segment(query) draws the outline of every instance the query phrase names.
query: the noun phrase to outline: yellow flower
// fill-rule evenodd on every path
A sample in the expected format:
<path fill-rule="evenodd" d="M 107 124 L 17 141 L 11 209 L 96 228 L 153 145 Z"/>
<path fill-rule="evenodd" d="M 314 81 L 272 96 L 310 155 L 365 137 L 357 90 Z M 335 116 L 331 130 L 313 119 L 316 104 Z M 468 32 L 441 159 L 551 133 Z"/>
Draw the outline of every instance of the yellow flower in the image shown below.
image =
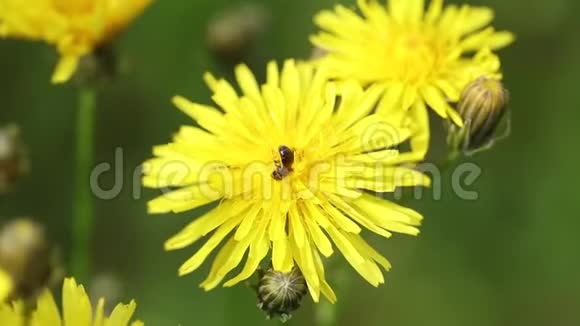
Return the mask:
<path fill-rule="evenodd" d="M 60 314 L 56 304 L 52 295 L 48 290 L 43 291 L 37 301 L 35 310 L 31 314 L 29 324 L 25 323 L 25 314 L 23 305 L 19 302 L 11 304 L 0 304 L 0 325 L 22 326 L 26 325 L 37 326 L 57 326 L 61 325 L 70 326 L 126 326 L 128 325 L 136 307 L 134 300 L 127 305 L 119 304 L 115 307 L 110 316 L 106 317 L 103 312 L 105 301 L 101 298 L 98 302 L 94 312 L 90 301 L 82 285 L 77 285 L 74 279 L 70 278 L 64 281 L 62 292 L 62 315 Z M 130 324 L 132 326 L 143 326 L 142 322 L 137 321 Z"/>
<path fill-rule="evenodd" d="M 96 48 L 110 41 L 150 4 L 151 0 L 26 0 L 0 0 L 0 36 L 22 38 L 44 41 L 56 47 L 61 57 L 52 77 L 53 83 L 61 83 L 67 81 L 76 70 L 80 58 L 90 53 Z"/>
<path fill-rule="evenodd" d="M 432 0 L 425 12 L 423 0 L 389 0 L 386 8 L 373 0 L 357 0 L 362 16 L 343 6 L 337 5 L 334 11 L 324 10 L 315 17 L 315 22 L 323 31 L 311 38 L 312 43 L 329 54 L 316 61 L 328 68 L 331 77 L 339 79 L 353 78 L 366 85 L 376 83 L 386 86 L 378 111 L 403 120 L 410 117 L 417 126 L 412 141 L 413 148 L 420 151 L 427 151 L 429 132 L 429 122 L 426 108 L 430 107 L 441 117 L 462 126 L 462 119 L 448 103 L 458 101 L 461 92 L 467 84 L 482 75 L 497 79 L 501 79 L 499 59 L 490 51 L 510 45 L 514 38 L 510 32 L 497 32 L 489 24 L 494 17 L 491 8 L 449 5 L 443 8 L 443 0 Z"/>
<path fill-rule="evenodd" d="M 249 253 L 240 273 L 226 282 L 224 286 L 232 286 L 250 277 L 272 250 L 271 258 L 274 271 L 289 273 L 296 264 L 305 277 L 312 298 L 317 302 L 321 293 L 331 301 L 335 301 L 335 295 L 326 280 L 321 255 L 328 257 L 333 254 L 333 243 L 358 273 L 375 287 L 384 281 L 379 265 L 388 270 L 391 265 L 360 236 L 363 227 L 385 237 L 391 236 L 391 231 L 416 235 L 422 217 L 416 212 L 375 196 L 372 192 L 391 192 L 398 186 L 426 185 L 430 182 L 425 176 L 409 168 L 397 167 L 398 163 L 421 158 L 411 153 L 399 153 L 394 147 L 409 136 L 409 131 L 399 128 L 383 115 L 371 114 L 383 89 L 379 84 L 365 90 L 356 82 L 336 83 L 327 81 L 325 71 L 315 71 L 313 66 L 288 60 L 281 69 L 272 61 L 267 66 L 267 81 L 260 87 L 250 70 L 244 65 L 238 66 L 235 71 L 241 95 L 226 81 L 206 73 L 205 80 L 213 92 L 212 98 L 219 108 L 191 102 L 180 96 L 173 98 L 174 104 L 197 122 L 200 127 L 184 126 L 175 136 L 172 143 L 155 147 L 152 151 L 156 157 L 145 163 L 143 184 L 147 186 L 173 190 L 149 202 L 149 213 L 185 212 L 211 203 L 215 206 L 165 243 L 166 250 L 182 249 L 211 233 L 202 247 L 180 267 L 179 274 L 184 275 L 196 270 L 221 243 L 225 242 L 215 257 L 209 276 L 201 285 L 206 291 L 216 287 Z"/>
<path fill-rule="evenodd" d="M 9 296 L 11 292 L 13 287 L 11 277 L 4 271 L 0 268 L 0 303 L 1 303 Z"/>

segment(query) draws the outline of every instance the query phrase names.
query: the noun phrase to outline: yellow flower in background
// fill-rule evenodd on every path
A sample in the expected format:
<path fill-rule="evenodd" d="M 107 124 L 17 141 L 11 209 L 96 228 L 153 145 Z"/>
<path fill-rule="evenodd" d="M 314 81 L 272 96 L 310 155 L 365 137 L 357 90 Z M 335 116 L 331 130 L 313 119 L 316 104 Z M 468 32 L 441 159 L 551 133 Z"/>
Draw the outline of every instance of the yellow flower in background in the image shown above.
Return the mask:
<path fill-rule="evenodd" d="M 26 318 L 25 317 L 25 308 L 23 302 L 16 302 L 12 304 L 7 304 L 0 302 L 0 321 L 1 325 L 20 326 L 24 326 Z"/>
<path fill-rule="evenodd" d="M 513 42 L 514 37 L 510 32 L 496 31 L 489 25 L 494 15 L 490 8 L 452 5 L 443 7 L 443 0 L 431 0 L 429 7 L 424 11 L 424 0 L 389 0 L 386 7 L 373 0 L 357 0 L 361 14 L 338 4 L 333 11 L 324 10 L 315 17 L 315 22 L 323 30 L 311 38 L 313 44 L 328 54 L 315 61 L 328 68 L 331 77 L 339 79 L 353 78 L 366 85 L 377 83 L 386 87 L 378 111 L 401 120 L 410 117 L 417 126 L 411 143 L 414 149 L 423 152 L 427 150 L 429 133 L 427 106 L 444 119 L 451 119 L 455 124 L 462 126 L 461 118 L 448 102 L 457 102 L 464 87 L 470 82 L 483 75 L 492 78 L 500 79 L 500 60 L 490 51 L 504 47 Z"/>
<path fill-rule="evenodd" d="M 52 77 L 54 83 L 66 82 L 76 70 L 80 58 L 90 53 L 96 48 L 111 41 L 119 33 L 153 1 L 151 0 L 5 0 L 0 0 L 0 37 L 7 37 L 22 38 L 46 42 L 56 47 L 61 57 Z"/>
<path fill-rule="evenodd" d="M 183 126 L 170 144 L 154 147 L 155 157 L 145 163 L 143 184 L 149 187 L 173 190 L 149 202 L 148 209 L 150 213 L 186 212 L 213 202 L 214 206 L 165 243 L 166 251 L 186 247 L 208 235 L 200 249 L 180 267 L 179 274 L 184 275 L 195 271 L 220 244 L 208 277 L 200 286 L 206 290 L 216 288 L 239 264 L 244 265 L 239 274 L 225 281 L 224 286 L 232 286 L 251 277 L 270 252 L 273 270 L 287 274 L 296 265 L 302 272 L 313 300 L 317 302 L 321 293 L 333 303 L 337 298 L 325 278 L 322 255 L 329 258 L 334 252 L 333 243 L 359 274 L 375 287 L 384 282 L 380 266 L 388 270 L 391 264 L 362 238 L 363 228 L 388 238 L 394 232 L 416 235 L 422 218 L 420 214 L 379 197 L 375 192 L 392 192 L 398 186 L 428 185 L 429 179 L 412 169 L 397 166 L 416 157 L 413 153 L 399 153 L 394 147 L 409 137 L 409 130 L 400 128 L 385 116 L 372 113 L 384 86 L 374 85 L 365 90 L 356 82 L 336 83 L 327 81 L 325 72 L 315 70 L 313 66 L 288 60 L 281 69 L 272 61 L 267 66 L 267 81 L 260 86 L 251 72 L 245 65 L 238 66 L 235 71 L 241 96 L 228 81 L 206 74 L 205 79 L 213 93 L 212 98 L 219 108 L 191 102 L 179 95 L 173 99 L 174 104 L 193 119 L 200 127 Z"/>
<path fill-rule="evenodd" d="M 31 314 L 29 323 L 25 323 L 25 313 L 23 305 L 19 302 L 11 304 L 0 304 L 0 325 L 21 326 L 27 325 L 36 326 L 128 326 L 144 326 L 142 322 L 129 322 L 137 306 L 134 301 L 126 305 L 119 303 L 108 317 L 104 315 L 104 299 L 99 300 L 94 311 L 90 301 L 82 285 L 77 285 L 74 279 L 70 278 L 64 281 L 62 292 L 62 314 L 60 313 L 51 293 L 47 290 L 41 293 L 36 303 L 36 307 Z"/>
<path fill-rule="evenodd" d="M 0 270 L 0 303 L 1 303 L 9 296 L 11 292 L 13 287 L 11 277 L 5 272 L 1 269 Z"/>

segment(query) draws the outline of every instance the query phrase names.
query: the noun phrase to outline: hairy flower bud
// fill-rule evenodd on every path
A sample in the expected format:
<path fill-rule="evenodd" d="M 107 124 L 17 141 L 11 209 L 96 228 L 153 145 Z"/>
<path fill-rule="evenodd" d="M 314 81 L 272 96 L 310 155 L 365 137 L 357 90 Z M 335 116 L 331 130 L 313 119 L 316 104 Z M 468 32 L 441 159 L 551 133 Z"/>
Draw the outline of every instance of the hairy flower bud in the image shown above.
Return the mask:
<path fill-rule="evenodd" d="M 9 125 L 0 129 L 0 193 L 7 192 L 19 178 L 27 174 L 28 170 L 28 161 L 26 157 L 26 151 L 22 142 L 19 129 L 16 125 Z"/>
<path fill-rule="evenodd" d="M 509 94 L 500 81 L 483 76 L 470 83 L 463 91 L 457 106 L 458 111 L 464 121 L 464 127 L 460 128 L 454 125 L 449 125 L 447 142 L 453 151 L 463 151 L 464 154 L 469 155 L 490 148 L 496 140 L 503 137 L 498 137 L 496 132 L 506 113 L 509 99 Z"/>
<path fill-rule="evenodd" d="M 100 87 L 115 80 L 122 72 L 123 68 L 116 51 L 111 43 L 105 43 L 97 47 L 91 52 L 80 58 L 78 66 L 75 72 L 72 76 L 72 80 L 79 86 Z"/>
<path fill-rule="evenodd" d="M 257 43 L 262 35 L 267 29 L 269 22 L 269 13 L 264 7 L 253 4 L 242 4 L 244 5 L 235 6 L 225 10 L 214 17 L 210 21 L 207 28 L 207 44 L 211 51 L 220 59 L 227 63 L 235 64 L 247 58 L 248 53 Z"/>
<path fill-rule="evenodd" d="M 307 284 L 300 270 L 296 266 L 288 273 L 277 272 L 270 268 L 261 275 L 257 289 L 258 299 L 258 307 L 266 312 L 268 319 L 278 316 L 283 323 L 291 318 L 291 313 L 299 308 L 303 298 L 307 293 Z"/>
<path fill-rule="evenodd" d="M 46 239 L 44 229 L 38 223 L 26 218 L 18 218 L 4 224 L 0 230 L 0 268 L 11 276 L 14 289 L 13 297 L 19 297 L 26 298 L 33 295 L 39 290 L 46 286 L 50 279 L 51 271 L 50 248 Z"/>

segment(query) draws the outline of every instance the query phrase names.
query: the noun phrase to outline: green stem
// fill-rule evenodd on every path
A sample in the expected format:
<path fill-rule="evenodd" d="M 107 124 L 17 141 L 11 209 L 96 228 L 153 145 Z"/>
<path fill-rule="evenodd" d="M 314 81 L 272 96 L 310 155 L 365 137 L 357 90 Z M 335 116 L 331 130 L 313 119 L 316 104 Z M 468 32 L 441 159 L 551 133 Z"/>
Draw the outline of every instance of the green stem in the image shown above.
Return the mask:
<path fill-rule="evenodd" d="M 338 296 L 338 300 L 334 305 L 322 298 L 320 303 L 316 305 L 316 311 L 315 315 L 317 326 L 335 326 L 339 324 L 340 317 L 345 306 L 345 300 L 348 300 L 352 275 L 346 269 L 337 269 L 335 272 L 335 283 L 334 288 Z"/>
<path fill-rule="evenodd" d="M 81 282 L 88 282 L 91 269 L 90 262 L 92 237 L 91 232 L 93 227 L 94 217 L 92 195 L 90 187 L 90 175 L 94 157 L 94 131 L 95 125 L 94 121 L 96 105 L 96 91 L 92 88 L 86 87 L 79 90 L 79 97 L 77 117 L 76 146 L 76 162 L 73 216 L 72 226 L 73 236 L 73 242 L 71 264 L 71 273 Z"/>

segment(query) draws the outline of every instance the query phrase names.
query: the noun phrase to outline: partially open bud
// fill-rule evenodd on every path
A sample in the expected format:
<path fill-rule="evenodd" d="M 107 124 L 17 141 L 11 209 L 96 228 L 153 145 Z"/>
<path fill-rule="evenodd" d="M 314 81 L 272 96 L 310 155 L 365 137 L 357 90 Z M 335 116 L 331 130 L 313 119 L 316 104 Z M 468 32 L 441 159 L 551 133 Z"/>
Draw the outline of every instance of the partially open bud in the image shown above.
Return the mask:
<path fill-rule="evenodd" d="M 44 230 L 40 225 L 29 219 L 25 218 L 19 218 L 2 225 L 0 232 L 0 268 L 12 278 L 13 288 L 12 297 L 23 298 L 27 298 L 33 295 L 46 286 L 50 279 L 51 273 L 51 264 L 50 249 L 45 234 Z"/>
<path fill-rule="evenodd" d="M 0 193 L 6 192 L 15 184 L 18 179 L 27 174 L 29 167 L 28 161 L 26 157 L 26 151 L 20 136 L 19 128 L 15 125 L 9 125 L 0 129 Z"/>
<path fill-rule="evenodd" d="M 300 270 L 296 266 L 288 273 L 284 273 L 275 271 L 271 268 L 261 274 L 257 289 L 258 299 L 258 307 L 266 312 L 268 319 L 275 317 L 279 317 L 282 322 L 285 322 L 291 318 L 291 313 L 299 308 L 302 300 L 307 293 L 307 284 Z"/>
<path fill-rule="evenodd" d="M 509 100 L 509 94 L 500 81 L 482 76 L 471 83 L 464 89 L 458 102 L 457 109 L 464 121 L 464 127 L 460 128 L 455 125 L 449 125 L 447 141 L 452 151 L 458 152 L 461 151 L 466 155 L 471 155 L 477 152 L 490 148 L 496 140 L 506 136 L 509 131 L 509 121 L 503 136 L 496 132 L 506 113 Z"/>

